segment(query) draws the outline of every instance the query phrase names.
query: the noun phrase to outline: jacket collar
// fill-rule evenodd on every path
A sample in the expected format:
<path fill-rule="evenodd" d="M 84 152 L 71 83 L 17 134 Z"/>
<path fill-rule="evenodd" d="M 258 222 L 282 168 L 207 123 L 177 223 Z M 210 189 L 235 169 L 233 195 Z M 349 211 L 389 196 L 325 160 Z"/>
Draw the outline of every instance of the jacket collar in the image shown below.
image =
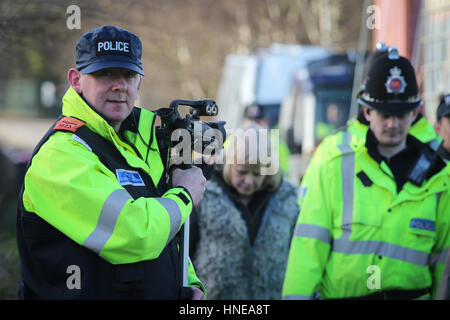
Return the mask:
<path fill-rule="evenodd" d="M 72 87 L 69 87 L 62 100 L 63 102 L 62 115 L 74 117 L 85 122 L 87 127 L 104 138 L 114 143 L 121 153 L 123 148 L 127 149 L 135 154 L 135 150 L 122 140 L 111 125 L 90 106 L 87 103 Z"/>
<path fill-rule="evenodd" d="M 90 106 L 87 103 L 72 87 L 69 87 L 62 100 L 63 104 L 62 113 L 66 116 L 71 116 L 86 122 L 86 126 L 91 130 L 99 134 L 105 138 L 111 140 L 110 136 L 115 134 L 114 128 L 102 117 Z"/>

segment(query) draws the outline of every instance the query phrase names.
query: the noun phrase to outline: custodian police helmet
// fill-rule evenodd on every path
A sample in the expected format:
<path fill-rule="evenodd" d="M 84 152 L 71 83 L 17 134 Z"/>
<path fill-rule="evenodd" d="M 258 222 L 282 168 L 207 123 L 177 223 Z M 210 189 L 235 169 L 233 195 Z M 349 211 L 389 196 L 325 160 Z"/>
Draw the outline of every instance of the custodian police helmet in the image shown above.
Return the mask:
<path fill-rule="evenodd" d="M 364 90 L 358 101 L 362 105 L 388 115 L 399 116 L 409 112 L 421 106 L 423 103 L 419 96 L 418 87 L 414 69 L 409 60 L 398 55 L 397 47 L 391 46 L 387 54 L 376 59 L 370 68 L 367 77 Z"/>

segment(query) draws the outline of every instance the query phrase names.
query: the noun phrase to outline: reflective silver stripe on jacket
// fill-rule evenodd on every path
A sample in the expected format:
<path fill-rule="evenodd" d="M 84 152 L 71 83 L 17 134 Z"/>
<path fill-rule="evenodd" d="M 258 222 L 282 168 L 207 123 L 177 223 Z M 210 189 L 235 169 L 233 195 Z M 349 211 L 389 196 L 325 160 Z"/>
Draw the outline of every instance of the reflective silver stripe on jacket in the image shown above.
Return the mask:
<path fill-rule="evenodd" d="M 312 296 L 302 295 L 286 295 L 282 297 L 282 300 L 312 300 L 313 298 Z"/>
<path fill-rule="evenodd" d="M 446 262 L 447 255 L 448 256 L 450 256 L 450 248 L 449 248 L 442 250 L 440 253 L 432 254 L 430 260 L 430 265 L 435 266 L 433 265 L 442 264 Z"/>
<path fill-rule="evenodd" d="M 106 200 L 103 206 L 95 229 L 88 237 L 82 245 L 99 254 L 102 250 L 104 246 L 111 236 L 120 213 L 128 200 L 132 198 L 126 190 L 122 189 L 112 192 Z M 181 212 L 175 200 L 167 198 L 153 198 L 156 200 L 164 207 L 168 214 L 170 219 L 170 232 L 168 242 L 174 237 L 181 225 L 182 217 Z"/>
<path fill-rule="evenodd" d="M 170 220 L 170 232 L 167 243 L 168 242 L 170 242 L 174 236 L 175 236 L 179 229 L 181 225 L 182 219 L 182 215 L 178 205 L 175 200 L 168 198 L 155 198 L 166 210 L 169 216 Z"/>
<path fill-rule="evenodd" d="M 440 192 L 436 194 L 436 210 L 438 209 L 439 205 L 442 192 Z"/>
<path fill-rule="evenodd" d="M 126 202 L 132 198 L 128 192 L 124 189 L 116 190 L 109 195 L 102 207 L 96 228 L 94 230 L 88 237 L 82 245 L 98 254 L 102 251 L 104 246 L 111 236 L 120 213 Z"/>
<path fill-rule="evenodd" d="M 430 254 L 424 252 L 400 246 L 395 244 L 378 241 L 350 241 L 346 239 L 338 239 L 333 241 L 332 251 L 347 254 L 375 254 L 399 260 L 422 266 L 426 266 L 429 265 Z"/>
<path fill-rule="evenodd" d="M 327 228 L 315 225 L 307 224 L 298 224 L 295 229 L 294 234 L 294 236 L 300 237 L 311 238 L 330 244 L 330 233 L 328 229 Z"/>
<path fill-rule="evenodd" d="M 449 249 L 446 249 L 441 252 L 439 260 L 439 264 L 445 264 L 444 268 L 438 288 L 436 295 L 436 299 L 439 300 L 446 300 L 450 299 L 450 253 Z"/>
<path fill-rule="evenodd" d="M 445 263 L 445 260 L 450 249 L 450 248 L 448 248 L 443 250 L 439 253 L 432 254 L 430 260 L 430 265 L 435 266 L 433 265 L 441 264 Z M 436 194 L 436 208 L 438 208 L 442 192 L 440 192 Z"/>
<path fill-rule="evenodd" d="M 441 139 L 436 138 L 427 143 L 434 151 L 438 151 L 439 148 L 441 143 L 440 140 Z"/>
<path fill-rule="evenodd" d="M 343 133 L 343 142 L 338 147 L 342 154 L 341 161 L 342 196 L 343 202 L 342 220 L 343 238 L 349 239 L 351 234 L 351 228 L 353 215 L 354 187 L 354 171 L 355 166 L 354 151 L 350 145 L 352 138 L 352 133 L 345 131 Z"/>
<path fill-rule="evenodd" d="M 350 241 L 349 239 L 333 239 L 331 251 L 346 254 L 375 254 L 403 261 L 422 266 L 426 266 L 430 264 L 430 255 L 427 253 L 394 244 L 378 241 Z M 308 238 L 312 238 L 330 244 L 331 238 L 329 230 L 321 226 L 300 224 L 295 228 L 294 236 Z M 442 253 L 431 256 L 431 264 L 444 263 L 447 251 L 445 249 Z"/>

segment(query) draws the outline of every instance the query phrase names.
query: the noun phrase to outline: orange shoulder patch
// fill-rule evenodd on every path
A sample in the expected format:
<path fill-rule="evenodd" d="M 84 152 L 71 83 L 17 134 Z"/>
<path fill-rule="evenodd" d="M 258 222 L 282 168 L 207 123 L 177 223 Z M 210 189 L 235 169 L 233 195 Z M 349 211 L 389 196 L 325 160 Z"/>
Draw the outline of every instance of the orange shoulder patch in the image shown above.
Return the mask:
<path fill-rule="evenodd" d="M 69 117 L 64 117 L 57 122 L 54 128 L 54 130 L 61 130 L 75 132 L 81 127 L 85 125 L 85 122 L 82 121 L 75 118 Z"/>

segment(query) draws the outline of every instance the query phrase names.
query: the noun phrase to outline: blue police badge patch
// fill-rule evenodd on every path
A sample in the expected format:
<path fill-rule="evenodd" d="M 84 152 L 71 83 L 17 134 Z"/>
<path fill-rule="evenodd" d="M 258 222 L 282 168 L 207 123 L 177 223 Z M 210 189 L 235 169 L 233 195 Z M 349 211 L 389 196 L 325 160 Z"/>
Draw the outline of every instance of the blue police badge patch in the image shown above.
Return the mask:
<path fill-rule="evenodd" d="M 417 218 L 413 218 L 410 222 L 410 228 L 420 229 L 422 230 L 435 231 L 435 222 L 431 220 Z"/>
<path fill-rule="evenodd" d="M 122 169 L 116 169 L 116 174 L 119 184 L 123 186 L 127 185 L 138 186 L 145 186 L 145 185 L 140 175 L 137 171 L 134 171 Z"/>
<path fill-rule="evenodd" d="M 401 77 L 402 70 L 396 66 L 395 67 L 390 69 L 391 76 L 388 77 L 386 82 L 385 85 L 388 93 L 393 93 L 395 94 L 404 93 L 407 84 L 402 75 Z"/>

